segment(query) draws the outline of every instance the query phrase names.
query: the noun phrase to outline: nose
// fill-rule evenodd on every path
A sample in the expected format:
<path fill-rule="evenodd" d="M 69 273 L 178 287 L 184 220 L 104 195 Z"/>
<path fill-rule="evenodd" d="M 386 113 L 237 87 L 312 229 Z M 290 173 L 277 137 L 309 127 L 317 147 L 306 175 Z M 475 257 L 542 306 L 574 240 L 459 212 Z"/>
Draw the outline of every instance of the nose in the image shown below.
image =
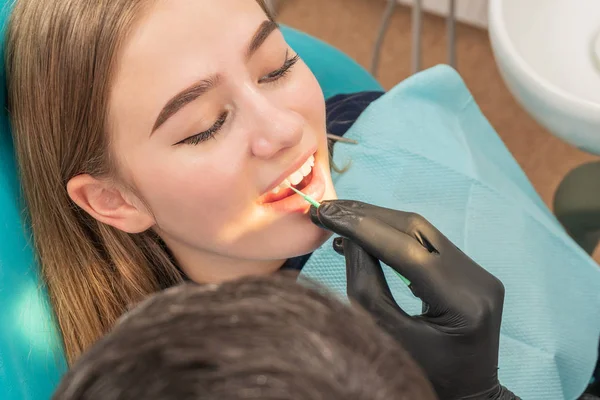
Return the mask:
<path fill-rule="evenodd" d="M 301 115 L 289 108 L 284 104 L 278 104 L 276 99 L 271 99 L 263 95 L 258 92 L 254 92 L 248 102 L 248 110 L 251 115 L 251 142 L 250 146 L 252 154 L 256 157 L 268 159 L 275 156 L 284 150 L 295 146 L 301 142 L 303 135 L 303 129 L 304 121 Z"/>

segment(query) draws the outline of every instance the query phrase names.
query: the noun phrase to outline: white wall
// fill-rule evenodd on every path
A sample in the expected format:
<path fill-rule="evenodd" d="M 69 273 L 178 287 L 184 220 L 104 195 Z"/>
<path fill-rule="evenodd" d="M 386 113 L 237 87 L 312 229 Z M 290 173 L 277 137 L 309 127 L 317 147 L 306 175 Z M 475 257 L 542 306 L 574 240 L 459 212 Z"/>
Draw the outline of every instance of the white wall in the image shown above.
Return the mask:
<path fill-rule="evenodd" d="M 487 12 L 489 0 L 456 0 L 456 16 L 459 21 L 482 27 L 487 28 Z M 447 15 L 449 0 L 422 0 L 424 10 L 440 15 Z M 397 0 L 399 3 L 412 6 L 413 0 Z M 272 6 L 276 4 L 277 0 L 266 0 L 267 5 Z M 371 0 L 374 1 L 386 1 L 384 0 Z M 296 1 L 304 1 L 302 0 L 293 0 Z M 324 2 L 328 0 L 320 0 Z"/>
<path fill-rule="evenodd" d="M 456 16 L 459 21 L 481 27 L 487 28 L 487 13 L 489 0 L 456 0 Z M 440 15 L 447 15 L 449 6 L 449 0 L 422 0 L 423 8 L 425 10 Z M 412 6 L 413 0 L 397 0 L 399 3 Z"/>

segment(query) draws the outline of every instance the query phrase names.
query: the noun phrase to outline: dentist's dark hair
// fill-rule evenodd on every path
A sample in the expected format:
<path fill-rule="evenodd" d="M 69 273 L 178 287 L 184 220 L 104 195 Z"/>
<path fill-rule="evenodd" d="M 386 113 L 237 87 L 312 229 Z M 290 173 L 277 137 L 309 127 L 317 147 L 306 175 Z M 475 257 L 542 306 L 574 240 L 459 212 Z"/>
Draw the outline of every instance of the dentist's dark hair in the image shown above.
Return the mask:
<path fill-rule="evenodd" d="M 41 271 L 60 330 L 68 362 L 72 363 L 81 353 L 111 328 L 114 323 L 126 310 L 127 306 L 158 290 L 181 282 L 182 277 L 157 236 L 150 230 L 141 234 L 131 235 L 96 221 L 73 203 L 65 188 L 71 178 L 83 173 L 95 176 L 115 176 L 115 165 L 108 150 L 107 120 L 109 91 L 118 54 L 129 32 L 146 9 L 154 4 L 153 0 L 16 0 L 7 28 L 5 61 L 7 74 L 8 106 L 23 191 Z M 256 0 L 266 13 L 268 8 L 262 0 Z"/>
<path fill-rule="evenodd" d="M 213 399 L 241 400 L 258 399 L 299 400 L 427 400 L 436 398 L 423 373 L 395 340 L 385 334 L 365 312 L 350 307 L 309 287 L 304 287 L 285 277 L 247 278 L 217 286 L 183 285 L 153 296 L 135 309 L 109 334 L 84 354 L 65 377 L 54 396 L 53 400 L 190 400 Z"/>

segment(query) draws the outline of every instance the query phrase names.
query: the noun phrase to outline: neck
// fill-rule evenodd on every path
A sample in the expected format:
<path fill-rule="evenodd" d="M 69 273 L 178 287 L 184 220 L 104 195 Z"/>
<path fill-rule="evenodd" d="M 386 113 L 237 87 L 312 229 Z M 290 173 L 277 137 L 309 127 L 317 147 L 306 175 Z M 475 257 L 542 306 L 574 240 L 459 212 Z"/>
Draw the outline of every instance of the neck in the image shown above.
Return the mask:
<path fill-rule="evenodd" d="M 275 273 L 282 267 L 286 260 L 249 260 L 235 259 L 216 254 L 198 254 L 194 251 L 186 251 L 187 249 L 176 249 L 184 251 L 173 251 L 176 256 L 178 265 L 188 278 L 195 282 L 204 284 L 209 283 L 216 284 L 241 278 L 247 276 L 252 276 L 269 275 Z"/>

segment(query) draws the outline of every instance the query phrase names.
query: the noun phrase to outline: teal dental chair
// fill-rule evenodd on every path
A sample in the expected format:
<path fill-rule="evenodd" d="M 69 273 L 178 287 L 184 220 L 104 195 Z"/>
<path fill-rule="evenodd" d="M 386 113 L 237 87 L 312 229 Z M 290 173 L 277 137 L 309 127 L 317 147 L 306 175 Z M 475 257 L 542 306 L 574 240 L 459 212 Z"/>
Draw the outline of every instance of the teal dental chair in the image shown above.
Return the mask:
<path fill-rule="evenodd" d="M 24 211 L 17 174 L 8 119 L 5 111 L 6 98 L 5 72 L 3 63 L 0 67 L 0 105 L 2 112 L 0 116 L 0 400 L 41 400 L 50 398 L 66 367 L 59 334 L 47 298 L 47 294 L 39 274 L 30 240 L 30 231 L 23 218 Z M 282 27 L 283 32 L 290 45 L 298 52 L 315 74 L 327 98 L 337 94 L 367 90 L 383 90 L 376 80 L 354 61 L 336 49 L 312 37 L 287 27 Z M 8 2 L 3 0 L 0 15 L 0 23 L 4 27 L 9 13 Z M 3 55 L 4 46 L 2 42 L 0 51 Z"/>

